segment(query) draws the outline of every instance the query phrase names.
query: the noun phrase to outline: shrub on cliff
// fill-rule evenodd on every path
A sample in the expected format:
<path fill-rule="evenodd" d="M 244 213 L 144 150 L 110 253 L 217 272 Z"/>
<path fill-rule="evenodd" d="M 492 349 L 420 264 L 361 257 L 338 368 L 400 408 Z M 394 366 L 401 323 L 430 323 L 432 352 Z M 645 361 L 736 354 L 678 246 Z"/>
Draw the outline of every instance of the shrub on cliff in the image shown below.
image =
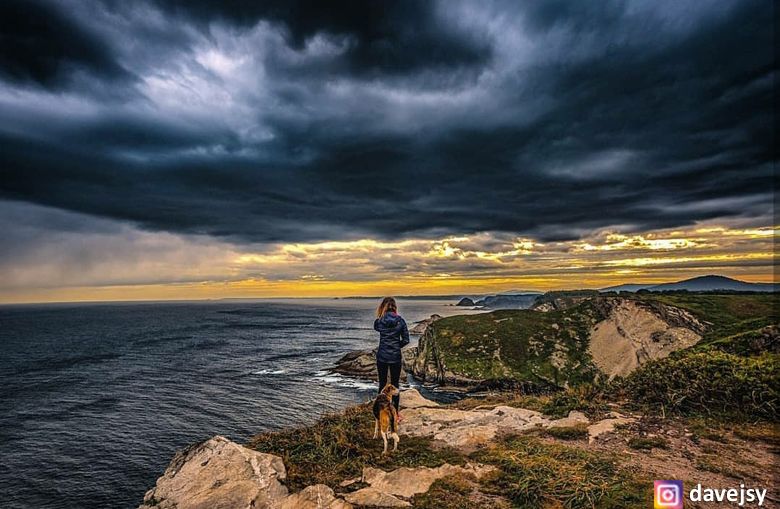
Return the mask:
<path fill-rule="evenodd" d="M 618 393 L 638 405 L 659 411 L 695 415 L 716 415 L 752 419 L 777 419 L 780 402 L 780 356 L 769 353 L 751 357 L 743 357 L 716 350 L 704 351 L 686 351 L 663 359 L 650 362 L 616 384 Z"/>

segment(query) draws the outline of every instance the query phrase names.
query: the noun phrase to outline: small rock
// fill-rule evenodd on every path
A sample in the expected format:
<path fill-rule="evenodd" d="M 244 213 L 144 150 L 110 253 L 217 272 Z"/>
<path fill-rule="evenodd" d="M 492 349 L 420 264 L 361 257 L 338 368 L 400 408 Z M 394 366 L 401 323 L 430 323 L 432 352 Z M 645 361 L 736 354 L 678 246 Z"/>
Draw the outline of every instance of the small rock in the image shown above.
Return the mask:
<path fill-rule="evenodd" d="M 582 412 L 571 410 L 566 418 L 559 419 L 554 421 L 549 424 L 549 427 L 553 428 L 556 427 L 571 427 L 583 424 L 588 424 L 589 420 L 586 415 Z"/>
<path fill-rule="evenodd" d="M 352 509 L 352 505 L 344 500 L 336 497 L 332 489 L 325 485 L 320 484 L 310 486 L 299 492 L 289 496 L 282 500 L 277 509 Z"/>
<path fill-rule="evenodd" d="M 592 443 L 601 436 L 612 433 L 617 425 L 630 423 L 635 421 L 635 419 L 629 418 L 611 418 L 602 420 L 589 426 L 588 425 L 589 443 Z"/>
<path fill-rule="evenodd" d="M 433 408 L 441 406 L 437 403 L 425 398 L 415 389 L 409 389 L 401 392 L 400 399 L 400 406 L 405 409 L 426 408 Z"/>
<path fill-rule="evenodd" d="M 345 487 L 350 486 L 360 481 L 362 479 L 359 477 L 355 478 L 342 481 L 339 485 L 341 487 Z"/>
<path fill-rule="evenodd" d="M 411 503 L 397 498 L 394 496 L 371 487 L 367 487 L 344 495 L 344 499 L 349 503 L 360 506 L 379 507 L 411 507 Z"/>

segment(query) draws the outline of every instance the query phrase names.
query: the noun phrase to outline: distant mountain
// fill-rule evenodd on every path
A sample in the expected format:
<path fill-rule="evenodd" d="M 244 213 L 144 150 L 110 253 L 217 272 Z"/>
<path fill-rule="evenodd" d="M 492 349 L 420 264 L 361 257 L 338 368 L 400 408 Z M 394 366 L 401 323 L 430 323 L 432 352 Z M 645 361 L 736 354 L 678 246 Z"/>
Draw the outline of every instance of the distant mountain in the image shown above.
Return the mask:
<path fill-rule="evenodd" d="M 654 285 L 636 284 L 620 284 L 622 285 L 613 286 L 601 289 L 600 292 L 608 292 L 612 291 L 619 292 L 635 292 L 640 290 L 649 288 Z"/>
<path fill-rule="evenodd" d="M 602 292 L 614 291 L 619 292 L 623 291 L 630 292 L 636 292 L 640 290 L 657 291 L 673 291 L 677 290 L 698 291 L 714 291 L 718 290 L 737 291 L 768 292 L 776 291 L 776 285 L 769 283 L 753 283 L 741 281 L 723 276 L 713 275 L 707 275 L 670 283 L 641 285 L 643 284 L 626 284 L 609 287 L 601 289 Z"/>

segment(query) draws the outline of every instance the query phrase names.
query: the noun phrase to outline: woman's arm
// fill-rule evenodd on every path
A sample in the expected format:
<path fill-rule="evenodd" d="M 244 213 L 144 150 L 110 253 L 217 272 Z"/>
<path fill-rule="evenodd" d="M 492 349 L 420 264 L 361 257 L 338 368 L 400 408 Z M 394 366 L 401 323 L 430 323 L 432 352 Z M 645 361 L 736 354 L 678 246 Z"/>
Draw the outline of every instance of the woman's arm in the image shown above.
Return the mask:
<path fill-rule="evenodd" d="M 405 322 L 402 317 L 401 322 L 401 332 L 400 343 L 401 347 L 403 347 L 409 344 L 410 340 L 408 329 L 406 322 Z"/>

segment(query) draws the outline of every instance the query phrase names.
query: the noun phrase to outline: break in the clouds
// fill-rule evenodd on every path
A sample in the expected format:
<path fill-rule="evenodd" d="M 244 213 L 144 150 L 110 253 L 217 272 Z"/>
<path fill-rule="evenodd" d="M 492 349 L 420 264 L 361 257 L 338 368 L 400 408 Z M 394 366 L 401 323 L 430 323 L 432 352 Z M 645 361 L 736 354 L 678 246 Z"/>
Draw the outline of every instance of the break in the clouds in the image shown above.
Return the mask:
<path fill-rule="evenodd" d="M 512 275 L 513 270 L 473 253 L 513 252 L 515 242 L 564 247 L 573 261 L 576 245 L 608 234 L 641 239 L 647 232 L 692 231 L 717 224 L 740 231 L 773 226 L 773 84 L 778 70 L 773 55 L 774 10 L 771 0 L 475 2 L 347 1 L 224 1 L 6 0 L 0 4 L 0 208 L 5 218 L 1 259 L 4 287 L 176 283 L 258 277 L 361 280 L 362 274 L 334 269 L 312 246 L 359 246 L 383 256 L 391 244 L 393 262 L 370 265 L 370 270 L 396 274 Z M 396 246 L 427 252 L 441 242 L 469 254 L 462 258 L 402 256 Z M 540 271 L 550 274 L 546 255 L 536 260 Z"/>
<path fill-rule="evenodd" d="M 776 260 L 771 248 L 776 231 L 773 227 L 757 227 L 741 219 L 719 224 L 699 223 L 695 228 L 626 234 L 602 230 L 572 241 L 543 241 L 501 232 L 485 232 L 434 239 L 424 238 L 257 244 L 231 243 L 209 236 L 149 232 L 121 223 L 28 204 L 7 202 L 0 206 L 0 226 L 5 241 L 0 247 L 0 302 L 54 300 L 285 296 L 322 296 L 387 293 L 477 293 L 502 290 L 601 287 L 627 281 L 662 282 L 715 272 L 750 280 L 764 280 Z"/>

